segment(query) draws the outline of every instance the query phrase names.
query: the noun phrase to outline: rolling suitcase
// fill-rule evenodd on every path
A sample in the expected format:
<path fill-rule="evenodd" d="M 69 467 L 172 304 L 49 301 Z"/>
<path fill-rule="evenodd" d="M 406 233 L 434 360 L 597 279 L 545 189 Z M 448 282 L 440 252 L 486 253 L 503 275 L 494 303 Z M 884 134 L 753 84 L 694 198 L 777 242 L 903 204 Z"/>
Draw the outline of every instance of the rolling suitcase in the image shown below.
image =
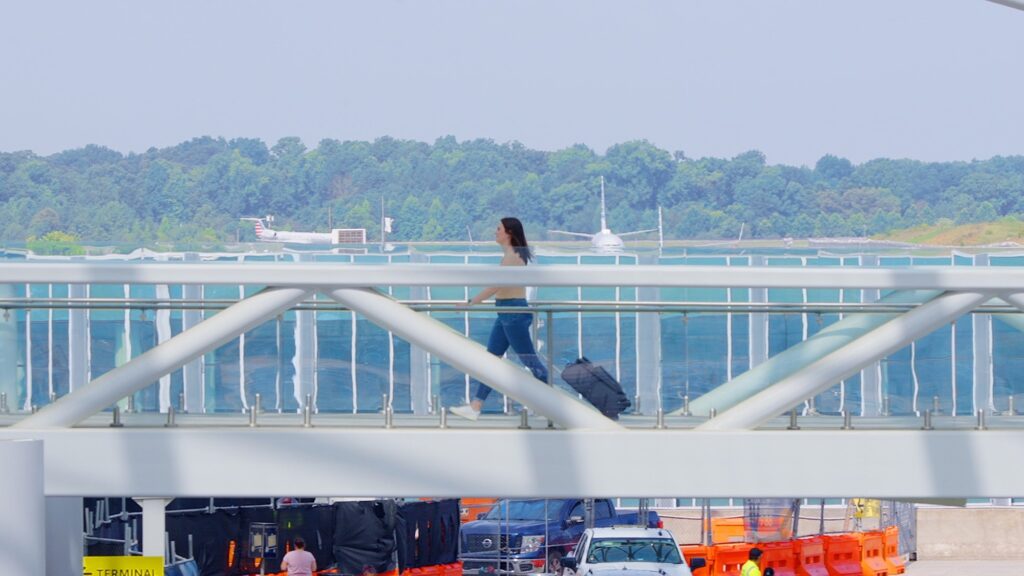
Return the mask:
<path fill-rule="evenodd" d="M 561 375 L 562 379 L 606 416 L 614 420 L 631 405 L 620 384 L 602 367 L 594 364 L 584 356 L 567 364 Z"/>

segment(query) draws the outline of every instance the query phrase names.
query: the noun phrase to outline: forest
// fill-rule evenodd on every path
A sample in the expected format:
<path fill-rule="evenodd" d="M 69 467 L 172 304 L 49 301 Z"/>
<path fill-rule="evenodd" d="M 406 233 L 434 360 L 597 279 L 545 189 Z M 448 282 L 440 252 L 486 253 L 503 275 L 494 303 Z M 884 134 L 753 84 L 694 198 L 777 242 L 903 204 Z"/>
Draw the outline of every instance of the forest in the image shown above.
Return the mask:
<path fill-rule="evenodd" d="M 255 239 L 250 223 L 239 218 L 273 215 L 275 229 L 326 232 L 330 227 L 367 228 L 369 238 L 379 238 L 381 200 L 395 223 L 389 239 L 397 241 L 450 241 L 490 239 L 498 217 L 518 215 L 533 239 L 555 239 L 548 229 L 593 232 L 598 228 L 600 177 L 605 177 L 609 225 L 615 232 L 657 227 L 657 208 L 662 207 L 665 239 L 735 239 L 743 225 L 745 238 L 864 236 L 939 222 L 960 224 L 1020 217 L 1024 210 L 1024 156 L 995 157 L 984 160 L 937 162 L 880 158 L 858 164 L 826 153 L 811 167 L 768 164 L 764 154 L 754 149 L 731 158 L 690 158 L 682 151 L 668 151 L 642 140 L 612 145 L 603 155 L 581 144 L 555 151 L 532 150 L 517 142 L 503 143 L 482 139 L 460 142 L 450 135 L 429 143 L 383 137 L 371 142 L 326 139 L 310 150 L 297 138 L 283 138 L 271 145 L 254 138 L 223 139 L 202 136 L 175 146 L 125 154 L 95 144 L 42 157 L 29 151 L 0 152 L 0 245 L 14 246 L 49 239 L 118 245 L 186 248 L 218 246 Z"/>

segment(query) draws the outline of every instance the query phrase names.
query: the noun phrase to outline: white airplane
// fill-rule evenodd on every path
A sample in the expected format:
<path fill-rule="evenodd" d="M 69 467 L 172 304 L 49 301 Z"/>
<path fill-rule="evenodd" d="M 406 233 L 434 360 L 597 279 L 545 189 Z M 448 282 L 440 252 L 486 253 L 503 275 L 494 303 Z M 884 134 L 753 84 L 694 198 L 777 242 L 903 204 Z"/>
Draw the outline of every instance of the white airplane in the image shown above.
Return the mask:
<path fill-rule="evenodd" d="M 256 236 L 260 241 L 288 243 L 315 244 L 333 244 L 333 233 L 304 232 L 280 231 L 271 229 L 264 226 L 263 221 L 272 222 L 274 217 L 268 216 L 265 218 L 241 218 L 241 220 L 250 221 L 254 222 L 254 228 Z"/>
<path fill-rule="evenodd" d="M 660 231 L 660 228 L 635 231 L 617 234 L 613 233 L 607 226 L 604 186 L 604 179 L 602 175 L 601 180 L 601 211 L 600 215 L 601 223 L 601 227 L 600 231 L 594 234 L 590 234 L 557 230 L 549 230 L 550 233 L 554 233 L 591 239 L 593 250 L 600 252 L 621 252 L 624 247 L 624 243 L 621 237 L 641 234 L 651 232 Z"/>

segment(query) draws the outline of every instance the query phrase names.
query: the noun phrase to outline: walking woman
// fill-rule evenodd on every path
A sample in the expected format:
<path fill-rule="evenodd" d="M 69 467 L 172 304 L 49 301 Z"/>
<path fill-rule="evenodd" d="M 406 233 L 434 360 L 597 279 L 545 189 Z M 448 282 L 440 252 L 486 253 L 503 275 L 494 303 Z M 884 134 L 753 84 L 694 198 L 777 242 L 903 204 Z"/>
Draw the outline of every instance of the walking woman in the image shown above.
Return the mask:
<path fill-rule="evenodd" d="M 547 369 L 537 356 L 531 337 L 532 313 L 509 311 L 499 312 L 488 341 L 487 350 L 497 356 L 502 357 L 510 346 L 537 379 L 546 382 L 548 377 Z M 526 266 L 532 257 L 528 245 L 522 223 L 515 217 L 502 218 L 496 229 L 496 241 L 503 249 L 504 254 L 500 266 Z M 492 287 L 482 291 L 468 301 L 467 305 L 479 304 L 493 296 L 497 307 L 520 308 L 527 306 L 524 287 Z M 451 407 L 451 413 L 475 421 L 492 389 L 481 382 L 474 380 L 478 386 L 471 404 Z"/>

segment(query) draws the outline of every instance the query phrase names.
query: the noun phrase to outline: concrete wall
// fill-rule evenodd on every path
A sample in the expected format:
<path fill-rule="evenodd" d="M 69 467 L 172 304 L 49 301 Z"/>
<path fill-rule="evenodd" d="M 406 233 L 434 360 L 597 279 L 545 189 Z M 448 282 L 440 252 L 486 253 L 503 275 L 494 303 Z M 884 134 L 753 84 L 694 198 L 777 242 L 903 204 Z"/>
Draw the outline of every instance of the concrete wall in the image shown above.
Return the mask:
<path fill-rule="evenodd" d="M 1002 560 L 1024 560 L 1024 508 L 937 508 L 918 508 L 917 556 L 919 560 L 937 560 L 946 559 L 969 560 L 983 559 Z"/>

